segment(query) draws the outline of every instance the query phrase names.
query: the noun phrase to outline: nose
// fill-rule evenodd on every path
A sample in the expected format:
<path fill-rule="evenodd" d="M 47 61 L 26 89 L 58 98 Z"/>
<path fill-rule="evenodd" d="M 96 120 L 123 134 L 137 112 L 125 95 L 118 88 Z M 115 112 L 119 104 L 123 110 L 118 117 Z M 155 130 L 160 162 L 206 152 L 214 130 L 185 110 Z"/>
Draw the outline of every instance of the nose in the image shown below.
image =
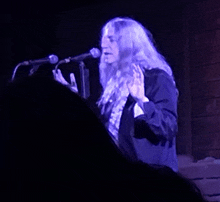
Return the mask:
<path fill-rule="evenodd" d="M 108 48 L 108 40 L 104 37 L 103 36 L 101 43 L 101 48 L 104 49 Z"/>

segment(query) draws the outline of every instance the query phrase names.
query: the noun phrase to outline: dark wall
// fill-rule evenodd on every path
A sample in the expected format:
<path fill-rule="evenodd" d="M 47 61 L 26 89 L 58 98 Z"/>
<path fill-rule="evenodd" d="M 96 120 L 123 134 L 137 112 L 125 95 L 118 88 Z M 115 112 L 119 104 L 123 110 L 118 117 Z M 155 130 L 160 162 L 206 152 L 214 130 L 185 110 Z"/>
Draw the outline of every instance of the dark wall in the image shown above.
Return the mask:
<path fill-rule="evenodd" d="M 139 21 L 151 31 L 154 37 L 158 49 L 166 58 L 173 69 L 177 84 L 180 93 L 178 106 L 179 120 L 179 134 L 177 138 L 177 146 L 178 154 L 188 154 L 193 155 L 195 159 L 200 159 L 207 156 L 220 157 L 220 139 L 219 98 L 220 94 L 219 85 L 220 81 L 219 60 L 220 45 L 219 38 L 219 14 L 220 4 L 218 0 L 197 0 L 193 1 L 187 0 L 174 1 L 150 0 L 151 1 L 140 0 L 133 2 L 121 0 L 122 1 L 109 1 L 102 2 L 97 0 L 95 3 L 87 3 L 83 1 L 77 4 L 61 2 L 46 5 L 22 4 L 17 3 L 2 10 L 0 17 L 1 28 L 0 37 L 0 41 L 2 45 L 1 52 L 1 66 L 0 71 L 1 81 L 0 86 L 4 86 L 5 82 L 9 79 L 15 66 L 20 62 L 25 60 L 41 58 L 53 53 L 57 55 L 61 59 L 87 52 L 93 47 L 99 47 L 100 34 L 100 30 L 108 19 L 118 16 L 126 16 L 131 17 Z M 98 60 L 88 60 L 84 61 L 90 72 L 90 92 L 93 103 L 98 98 L 100 91 L 100 86 L 98 80 Z M 67 80 L 69 79 L 69 72 L 75 72 L 79 84 L 79 73 L 77 63 L 59 66 Z M 22 67 L 18 73 L 18 76 L 26 76 L 30 67 Z M 49 76 L 53 66 L 49 66 L 42 71 L 47 71 Z"/>
<path fill-rule="evenodd" d="M 212 156 L 220 159 L 220 116 L 219 108 L 220 98 L 219 100 L 220 92 L 219 86 L 220 80 L 220 34 L 219 30 L 220 26 L 219 22 L 220 20 L 220 15 L 219 11 L 220 7 L 220 2 L 216 0 L 209 0 L 211 1 L 206 1 L 196 4 L 189 8 L 187 12 L 190 17 L 188 21 L 189 43 L 190 81 L 190 85 L 192 105 L 192 134 L 193 154 L 198 158 L 202 158 L 205 156 Z"/>

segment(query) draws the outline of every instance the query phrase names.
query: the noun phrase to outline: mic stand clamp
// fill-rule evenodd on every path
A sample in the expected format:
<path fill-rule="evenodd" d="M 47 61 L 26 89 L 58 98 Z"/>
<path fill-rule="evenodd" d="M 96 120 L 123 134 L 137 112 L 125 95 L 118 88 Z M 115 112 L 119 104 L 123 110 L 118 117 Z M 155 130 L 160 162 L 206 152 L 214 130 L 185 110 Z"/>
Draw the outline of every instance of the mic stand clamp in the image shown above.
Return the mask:
<path fill-rule="evenodd" d="M 30 77 L 32 75 L 38 70 L 39 66 L 40 65 L 33 65 L 33 68 L 30 70 L 29 75 Z"/>

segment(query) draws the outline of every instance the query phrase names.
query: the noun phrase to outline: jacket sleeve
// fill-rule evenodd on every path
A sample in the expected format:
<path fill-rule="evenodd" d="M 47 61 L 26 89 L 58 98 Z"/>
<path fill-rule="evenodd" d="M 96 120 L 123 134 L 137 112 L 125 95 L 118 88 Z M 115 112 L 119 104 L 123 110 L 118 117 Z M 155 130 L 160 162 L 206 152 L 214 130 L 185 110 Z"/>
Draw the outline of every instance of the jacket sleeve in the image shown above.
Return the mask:
<path fill-rule="evenodd" d="M 143 108 L 144 114 L 140 115 L 135 118 L 135 134 L 136 138 L 146 138 L 152 142 L 156 144 L 156 143 L 162 140 L 170 140 L 176 136 L 178 130 L 177 121 L 177 103 L 178 95 L 176 87 L 173 81 L 167 73 L 163 72 L 159 72 L 159 73 L 152 75 L 145 82 L 145 95 L 149 98 L 149 102 L 145 102 Z"/>

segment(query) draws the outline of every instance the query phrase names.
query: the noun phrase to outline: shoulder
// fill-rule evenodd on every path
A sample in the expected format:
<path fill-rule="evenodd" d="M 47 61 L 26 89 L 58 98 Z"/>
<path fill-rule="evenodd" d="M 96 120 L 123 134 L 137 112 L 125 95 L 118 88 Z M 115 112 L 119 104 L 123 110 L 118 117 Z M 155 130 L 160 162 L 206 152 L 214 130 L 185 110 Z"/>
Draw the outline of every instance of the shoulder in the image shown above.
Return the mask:
<path fill-rule="evenodd" d="M 163 70 L 158 68 L 154 68 L 154 69 L 145 70 L 144 74 L 146 78 L 147 77 L 152 77 L 156 78 L 159 77 L 163 77 L 173 80 L 173 77 L 169 75 L 166 71 Z"/>
<path fill-rule="evenodd" d="M 161 91 L 163 93 L 168 91 L 176 94 L 177 93 L 178 95 L 178 92 L 175 81 L 172 76 L 171 76 L 166 72 L 165 71 L 158 68 L 154 68 L 156 69 L 147 70 L 144 72 L 145 80 L 145 90 L 147 95 L 148 93 L 149 97 L 152 93 Z"/>
<path fill-rule="evenodd" d="M 153 68 L 155 69 L 145 70 L 144 74 L 145 80 L 145 84 L 146 82 L 149 83 L 155 84 L 160 83 L 158 84 L 163 83 L 172 83 L 175 87 L 175 83 L 174 78 L 165 71 L 161 69 L 157 68 Z"/>

